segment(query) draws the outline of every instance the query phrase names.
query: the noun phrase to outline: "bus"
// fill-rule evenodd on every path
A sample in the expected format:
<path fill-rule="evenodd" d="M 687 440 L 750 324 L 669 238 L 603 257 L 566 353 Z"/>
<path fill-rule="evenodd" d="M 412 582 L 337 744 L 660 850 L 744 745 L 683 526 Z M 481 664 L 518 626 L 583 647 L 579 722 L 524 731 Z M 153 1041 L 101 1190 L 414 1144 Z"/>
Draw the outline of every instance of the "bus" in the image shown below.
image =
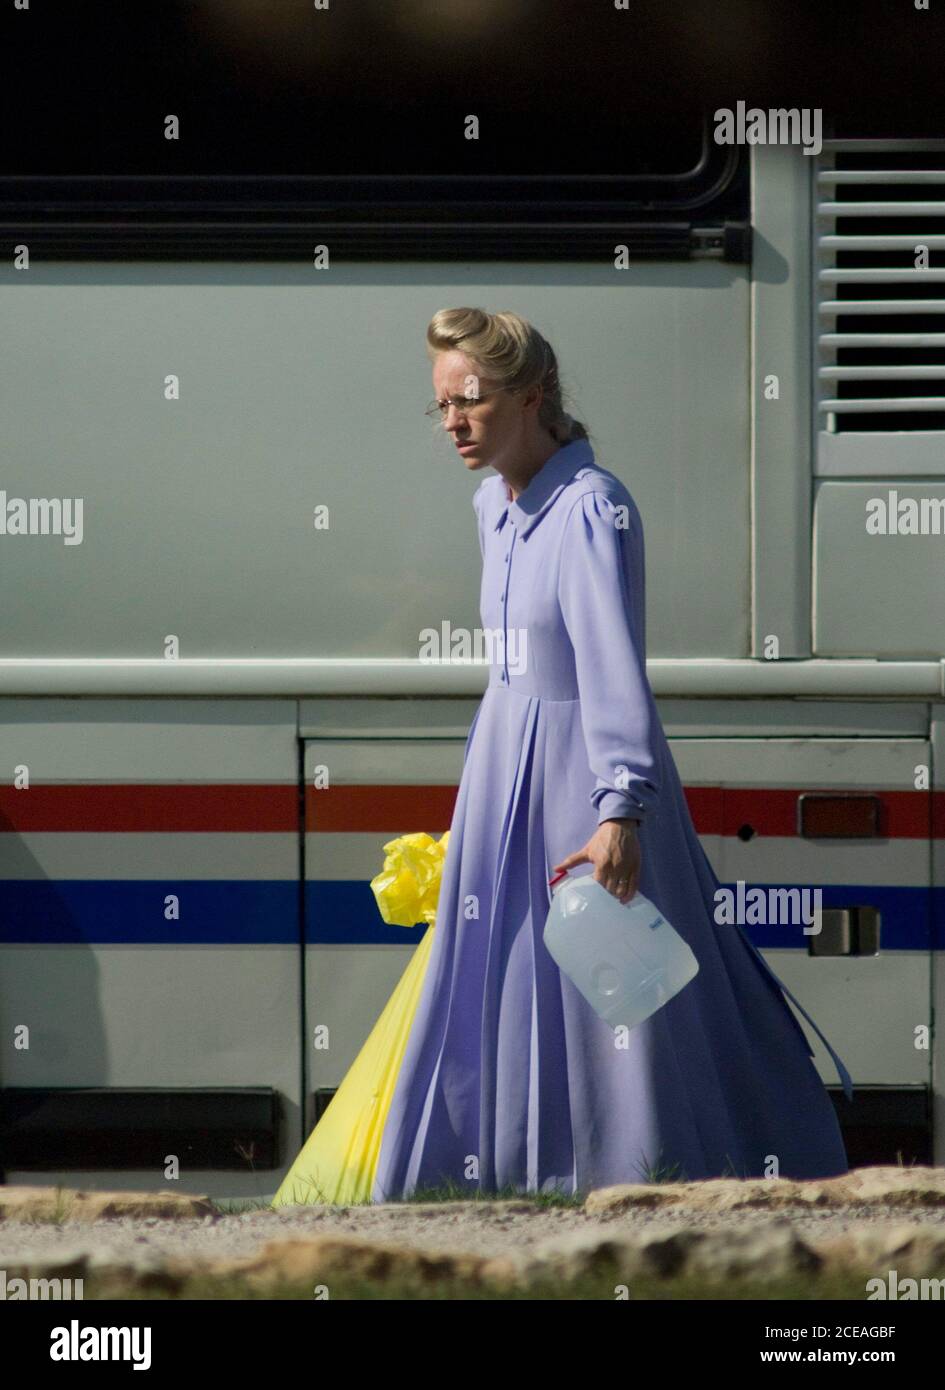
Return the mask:
<path fill-rule="evenodd" d="M 816 154 L 796 145 L 719 145 L 708 115 L 662 154 L 621 172 L 551 176 L 367 177 L 14 176 L 0 180 L 3 423 L 0 687 L 0 1162 L 3 1182 L 136 1190 L 164 1187 L 228 1198 L 271 1197 L 365 1040 L 425 930 L 385 925 L 369 887 L 392 837 L 448 829 L 469 727 L 487 680 L 483 663 L 430 664 L 418 654 L 424 629 L 478 627 L 479 554 L 469 477 L 422 413 L 431 395 L 424 329 L 440 306 L 515 308 L 556 345 L 572 412 L 590 427 L 597 460 L 624 481 L 640 507 L 646 534 L 648 673 L 703 847 L 722 883 L 821 890 L 821 927 L 750 926 L 752 938 L 846 1061 L 856 1089 L 847 1101 L 821 1039 L 799 1018 L 841 1122 L 851 1164 L 945 1163 L 945 1046 L 932 1027 L 945 998 L 945 569 L 940 525 L 945 497 L 945 140 L 827 135 Z"/>

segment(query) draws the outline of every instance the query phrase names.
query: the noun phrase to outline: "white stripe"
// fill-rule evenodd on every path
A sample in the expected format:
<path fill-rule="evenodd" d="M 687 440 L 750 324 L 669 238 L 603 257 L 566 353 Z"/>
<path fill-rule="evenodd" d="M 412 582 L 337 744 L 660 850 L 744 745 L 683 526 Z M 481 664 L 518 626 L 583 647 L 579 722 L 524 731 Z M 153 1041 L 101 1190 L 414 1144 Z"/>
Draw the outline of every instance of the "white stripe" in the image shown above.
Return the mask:
<path fill-rule="evenodd" d="M 331 880 L 369 881 L 382 872 L 384 859 L 383 845 L 398 836 L 398 831 L 388 833 L 310 833 L 306 835 L 305 854 L 306 877 L 308 881 Z M 437 840 L 443 832 L 434 829 L 427 831 Z"/>
<path fill-rule="evenodd" d="M 131 700 L 1 699 L 0 704 L 0 764 L 9 769 L 18 764 L 29 765 L 32 784 L 88 782 L 93 784 L 176 783 L 226 783 L 297 784 L 297 715 L 294 701 Z"/>
<path fill-rule="evenodd" d="M 713 868 L 721 880 L 733 883 L 739 879 L 762 884 L 812 886 L 832 884 L 861 884 L 865 886 L 929 887 L 929 852 L 927 839 L 907 839 L 845 842 L 840 840 L 814 840 L 760 835 L 746 842 L 733 836 L 704 838 L 703 843 Z"/>
<path fill-rule="evenodd" d="M 671 750 L 682 781 L 689 790 L 701 784 L 736 791 L 743 788 L 800 788 L 834 795 L 848 789 L 860 792 L 885 789 L 915 792 L 915 766 L 930 764 L 929 743 L 924 739 L 882 738 L 758 738 L 744 739 L 712 738 L 708 739 L 674 739 Z"/>
<path fill-rule="evenodd" d="M 183 833 L 7 832 L 0 834 L 0 879 L 105 880 L 280 880 L 298 882 L 298 836 L 293 833 Z"/>

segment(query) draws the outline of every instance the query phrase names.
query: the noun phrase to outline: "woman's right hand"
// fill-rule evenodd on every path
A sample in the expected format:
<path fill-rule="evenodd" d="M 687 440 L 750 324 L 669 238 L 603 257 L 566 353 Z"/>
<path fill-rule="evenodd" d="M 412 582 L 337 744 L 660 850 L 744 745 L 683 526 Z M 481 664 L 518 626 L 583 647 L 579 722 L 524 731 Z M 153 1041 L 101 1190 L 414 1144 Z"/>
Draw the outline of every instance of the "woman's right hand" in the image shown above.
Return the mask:
<path fill-rule="evenodd" d="M 637 831 L 638 821 L 631 819 L 615 819 L 602 822 L 595 833 L 582 849 L 568 856 L 553 867 L 553 872 L 566 871 L 581 863 L 593 863 L 596 870 L 592 877 L 623 904 L 630 902 L 637 892 L 642 856 Z"/>

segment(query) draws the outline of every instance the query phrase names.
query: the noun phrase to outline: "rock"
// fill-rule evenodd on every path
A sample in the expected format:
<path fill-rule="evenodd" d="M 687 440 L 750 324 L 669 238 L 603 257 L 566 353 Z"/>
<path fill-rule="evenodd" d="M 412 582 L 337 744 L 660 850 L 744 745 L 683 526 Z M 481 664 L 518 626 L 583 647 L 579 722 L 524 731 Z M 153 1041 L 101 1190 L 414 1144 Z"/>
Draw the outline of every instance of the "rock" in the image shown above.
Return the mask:
<path fill-rule="evenodd" d="M 519 1198 L 497 1199 L 480 1198 L 441 1202 L 411 1202 L 409 1208 L 411 1216 L 421 1219 L 438 1219 L 465 1220 L 471 1217 L 492 1220 L 502 1217 L 521 1215 L 530 1216 L 540 1213 L 543 1209 L 534 1202 Z M 401 1217 L 405 1211 L 404 1203 L 373 1203 L 370 1208 L 379 1220 L 389 1214 Z M 335 1212 L 347 1210 L 335 1208 Z"/>
<path fill-rule="evenodd" d="M 331 1278 L 360 1278 L 383 1281 L 398 1281 L 409 1278 L 428 1284 L 451 1279 L 478 1283 L 489 1260 L 475 1255 L 424 1250 L 336 1235 L 268 1241 L 260 1251 L 245 1259 L 207 1262 L 202 1272 L 219 1277 L 237 1275 L 256 1285 L 282 1280 L 297 1282 L 328 1283 Z"/>
<path fill-rule="evenodd" d="M 14 1278 L 57 1278 L 70 1279 L 83 1278 L 87 1275 L 91 1253 L 87 1247 L 75 1245 L 66 1247 L 53 1252 L 48 1250 L 24 1251 L 2 1261 L 7 1283 Z"/>
<path fill-rule="evenodd" d="M 745 1280 L 767 1282 L 799 1273 L 816 1273 L 822 1263 L 817 1251 L 796 1232 L 789 1222 L 783 1218 L 735 1229 L 652 1229 L 610 1235 L 597 1230 L 578 1232 L 539 1245 L 516 1261 L 511 1276 L 516 1283 L 528 1285 L 541 1281 L 569 1284 L 591 1277 L 609 1276 L 617 1283 L 626 1283 L 640 1277 L 663 1279 L 685 1277 L 730 1281 Z M 486 1277 L 504 1277 L 503 1270 L 486 1269 Z"/>
<path fill-rule="evenodd" d="M 822 1260 L 815 1243 L 803 1238 L 785 1218 L 774 1219 L 728 1230 L 707 1230 L 702 1232 L 702 1239 L 693 1243 L 688 1252 L 682 1272 L 688 1276 L 727 1281 L 748 1280 L 761 1283 L 788 1278 L 796 1274 L 815 1275 L 820 1271 Z"/>
<path fill-rule="evenodd" d="M 86 1191 L 63 1188 L 30 1186 L 0 1186 L 0 1221 L 53 1221 L 57 1220 L 85 1222 L 119 1218 L 193 1219 L 204 1216 L 219 1217 L 208 1197 L 166 1192 L 128 1192 Z"/>
<path fill-rule="evenodd" d="M 588 1195 L 583 1208 L 589 1216 L 615 1215 L 632 1210 L 674 1208 L 721 1214 L 743 1209 L 856 1205 L 928 1206 L 945 1204 L 945 1167 L 876 1167 L 861 1168 L 830 1179 L 795 1180 L 786 1178 L 752 1179 L 725 1178 L 683 1183 L 626 1184 L 595 1190 Z"/>
<path fill-rule="evenodd" d="M 939 1206 L 945 1204 L 945 1167 L 920 1166 L 906 1167 L 890 1165 L 860 1168 L 833 1181 L 845 1195 L 837 1199 L 852 1203 L 909 1207 L 914 1206 Z"/>
<path fill-rule="evenodd" d="M 685 1183 L 629 1184 L 595 1190 L 589 1194 L 584 1205 L 585 1214 L 596 1216 L 607 1214 L 613 1215 L 639 1208 L 653 1210 L 677 1208 L 703 1212 L 726 1213 L 740 1209 L 773 1208 L 799 1204 L 825 1204 L 828 1199 L 823 1192 L 823 1183 L 803 1184 L 790 1179 L 772 1178 L 768 1179 L 716 1179 Z"/>
<path fill-rule="evenodd" d="M 687 1184 L 622 1184 L 594 1190 L 588 1194 L 583 1207 L 584 1212 L 589 1215 L 617 1214 L 634 1209 L 657 1209 L 678 1204 L 684 1194 Z"/>
<path fill-rule="evenodd" d="M 856 1267 L 874 1275 L 886 1275 L 891 1268 L 903 1276 L 918 1277 L 932 1276 L 945 1277 L 945 1228 L 920 1225 L 916 1223 L 878 1222 L 874 1224 L 852 1227 L 841 1235 L 826 1238 L 819 1242 L 819 1250 L 826 1269 L 847 1271 Z"/>
<path fill-rule="evenodd" d="M 500 1281 L 507 1281 L 526 1288 L 542 1283 L 569 1284 L 591 1277 L 611 1277 L 617 1284 L 648 1271 L 642 1233 L 605 1234 L 599 1230 L 571 1232 L 565 1237 L 544 1242 L 520 1255 L 491 1260 L 483 1276 Z M 681 1248 L 695 1233 L 673 1233 L 677 1246 Z"/>
<path fill-rule="evenodd" d="M 35 1280 L 59 1279 L 72 1281 L 71 1287 L 63 1289 L 71 1301 L 79 1301 L 89 1295 L 87 1281 L 93 1275 L 115 1295 L 123 1295 L 132 1290 L 178 1292 L 187 1273 L 167 1269 L 165 1260 L 156 1252 L 139 1252 L 130 1257 L 102 1248 L 72 1247 L 52 1253 L 46 1251 L 22 1252 L 13 1259 L 4 1261 L 3 1287 L 6 1300 L 14 1298 L 11 1283 L 14 1279 Z M 76 1287 L 76 1280 L 83 1280 L 83 1286 Z"/>

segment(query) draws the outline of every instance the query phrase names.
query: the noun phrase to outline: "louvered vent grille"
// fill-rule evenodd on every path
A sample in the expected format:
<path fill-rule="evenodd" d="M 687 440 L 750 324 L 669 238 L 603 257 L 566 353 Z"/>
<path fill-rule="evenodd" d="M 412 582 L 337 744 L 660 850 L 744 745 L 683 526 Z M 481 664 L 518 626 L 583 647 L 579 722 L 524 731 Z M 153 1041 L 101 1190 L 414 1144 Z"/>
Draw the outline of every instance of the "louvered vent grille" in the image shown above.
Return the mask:
<path fill-rule="evenodd" d="M 857 433 L 945 431 L 945 140 L 881 141 L 827 140 L 815 169 L 814 304 L 815 359 L 814 382 L 817 430 L 830 436 Z M 919 247 L 927 247 L 928 269 L 916 268 Z M 945 439 L 936 442 L 945 451 Z"/>

